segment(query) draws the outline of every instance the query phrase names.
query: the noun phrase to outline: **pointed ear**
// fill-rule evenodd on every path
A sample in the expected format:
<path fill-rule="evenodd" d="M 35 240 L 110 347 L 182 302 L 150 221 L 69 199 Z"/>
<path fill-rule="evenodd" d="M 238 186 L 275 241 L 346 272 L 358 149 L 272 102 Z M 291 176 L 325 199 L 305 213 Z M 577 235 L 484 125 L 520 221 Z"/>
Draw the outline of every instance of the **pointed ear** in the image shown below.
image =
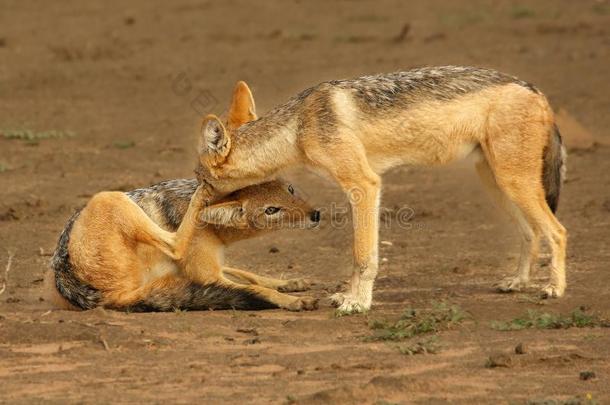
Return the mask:
<path fill-rule="evenodd" d="M 243 81 L 239 81 L 235 86 L 231 103 L 228 116 L 227 125 L 229 129 L 235 129 L 246 123 L 257 119 L 254 100 L 251 92 L 247 84 Z"/>
<path fill-rule="evenodd" d="M 209 206 L 204 208 L 200 217 L 201 221 L 211 224 L 238 227 L 243 226 L 244 212 L 243 208 L 240 202 L 236 201 L 230 201 Z"/>
<path fill-rule="evenodd" d="M 231 140 L 229 135 L 221 121 L 214 115 L 207 115 L 202 122 L 201 134 L 199 144 L 199 154 L 206 154 L 217 155 L 224 158 L 229 152 L 231 145 Z"/>

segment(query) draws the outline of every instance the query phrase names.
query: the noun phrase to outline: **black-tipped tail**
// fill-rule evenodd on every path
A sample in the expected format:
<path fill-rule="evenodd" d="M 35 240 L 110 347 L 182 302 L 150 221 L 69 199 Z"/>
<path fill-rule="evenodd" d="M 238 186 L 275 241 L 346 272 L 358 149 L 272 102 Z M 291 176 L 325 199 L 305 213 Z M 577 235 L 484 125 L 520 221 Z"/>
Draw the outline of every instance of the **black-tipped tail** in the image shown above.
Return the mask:
<path fill-rule="evenodd" d="M 566 152 L 562 142 L 562 138 L 556 125 L 554 125 L 549 143 L 545 149 L 543 155 L 543 184 L 545 191 L 545 195 L 546 201 L 552 212 L 555 213 L 557 209 L 562 185 L 565 176 L 566 168 L 565 162 L 566 158 Z"/>
<path fill-rule="evenodd" d="M 126 308 L 119 308 L 132 312 L 163 312 L 179 310 L 237 309 L 244 310 L 257 310 L 277 308 L 277 306 L 245 288 L 233 288 L 213 283 L 206 285 L 199 284 L 185 279 L 175 279 L 170 283 L 151 287 L 145 299 Z"/>

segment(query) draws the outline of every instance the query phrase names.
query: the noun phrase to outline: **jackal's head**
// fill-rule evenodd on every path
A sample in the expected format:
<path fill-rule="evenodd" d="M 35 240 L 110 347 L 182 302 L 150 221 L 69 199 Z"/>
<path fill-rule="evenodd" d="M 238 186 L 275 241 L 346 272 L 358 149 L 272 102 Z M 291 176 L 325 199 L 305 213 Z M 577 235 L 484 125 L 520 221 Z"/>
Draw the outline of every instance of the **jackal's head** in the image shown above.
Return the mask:
<path fill-rule="evenodd" d="M 320 220 L 320 212 L 311 207 L 300 194 L 291 184 L 281 181 L 272 181 L 247 187 L 234 192 L 223 198 L 217 203 L 203 209 L 201 219 L 207 223 L 243 229 L 260 230 L 267 230 L 287 228 L 310 228 L 316 226 Z"/>

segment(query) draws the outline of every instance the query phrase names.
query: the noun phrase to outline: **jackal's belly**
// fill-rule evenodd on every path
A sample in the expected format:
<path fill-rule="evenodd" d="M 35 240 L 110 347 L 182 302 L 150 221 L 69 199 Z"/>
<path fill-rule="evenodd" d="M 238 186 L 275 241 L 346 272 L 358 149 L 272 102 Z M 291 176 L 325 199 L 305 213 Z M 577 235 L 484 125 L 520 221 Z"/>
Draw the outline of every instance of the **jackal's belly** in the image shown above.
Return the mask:
<path fill-rule="evenodd" d="M 372 168 L 376 173 L 380 174 L 391 168 L 402 165 L 434 166 L 446 164 L 463 159 L 472 153 L 478 147 L 478 142 L 468 141 L 459 142 L 449 139 L 440 139 L 432 137 L 424 137 L 414 140 L 407 136 L 403 141 L 401 145 L 391 145 L 383 150 L 377 148 L 367 149 L 367 157 Z"/>
<path fill-rule="evenodd" d="M 443 165 L 465 158 L 477 148 L 480 140 L 484 138 L 484 125 L 480 116 L 468 113 L 458 116 L 452 115 L 447 111 L 441 110 L 440 118 L 418 111 L 411 111 L 405 115 L 386 120 L 381 124 L 369 129 L 361 138 L 367 153 L 370 164 L 377 173 L 402 164 L 430 166 Z"/>
<path fill-rule="evenodd" d="M 158 250 L 150 246 L 142 245 L 137 248 L 137 253 L 140 265 L 140 272 L 141 284 L 146 284 L 154 280 L 169 274 L 174 274 L 178 273 L 178 267 L 175 261 Z"/>
<path fill-rule="evenodd" d="M 174 261 L 168 257 L 164 257 L 163 259 L 159 261 L 149 268 L 147 274 L 150 279 L 155 279 L 164 276 L 168 274 L 174 274 L 178 273 L 178 267 Z"/>
<path fill-rule="evenodd" d="M 390 111 L 374 116 L 369 116 L 350 127 L 358 127 L 359 131 L 355 131 L 364 145 L 370 162 L 374 169 L 379 172 L 400 164 L 423 165 L 427 166 L 447 164 L 463 158 L 472 153 L 486 136 L 490 106 L 498 92 L 481 91 L 476 93 L 463 96 L 450 101 L 422 101 L 398 112 Z"/>

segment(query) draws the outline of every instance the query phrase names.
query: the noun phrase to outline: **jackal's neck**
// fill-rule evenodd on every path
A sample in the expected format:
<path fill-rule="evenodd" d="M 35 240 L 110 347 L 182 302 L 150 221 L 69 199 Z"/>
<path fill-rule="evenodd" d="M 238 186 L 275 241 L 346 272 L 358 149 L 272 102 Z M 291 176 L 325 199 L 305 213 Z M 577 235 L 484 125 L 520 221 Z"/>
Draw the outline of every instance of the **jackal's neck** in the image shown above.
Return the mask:
<path fill-rule="evenodd" d="M 248 146 L 252 146 L 268 144 L 272 144 L 276 147 L 284 141 L 292 141 L 296 135 L 297 129 L 297 123 L 303 107 L 303 96 L 299 94 L 269 111 L 256 120 L 246 123 L 239 128 L 235 135 L 234 141 L 239 144 L 244 144 Z"/>
<path fill-rule="evenodd" d="M 244 124 L 237 132 L 234 141 L 240 144 L 245 143 L 253 146 L 257 144 L 265 143 L 271 140 L 277 141 L 294 135 L 296 128 L 296 115 L 288 113 L 293 109 L 287 110 L 282 108 L 273 110 L 260 118 L 254 121 Z"/>
<path fill-rule="evenodd" d="M 296 166 L 302 158 L 302 152 L 297 141 L 297 117 L 288 117 L 283 122 L 280 116 L 273 114 L 241 126 L 232 139 L 232 147 L 226 163 L 222 166 L 232 169 L 229 175 L 234 183 L 238 184 L 240 179 L 248 180 L 239 186 L 245 186 L 263 181 L 274 176 L 280 171 L 287 168 Z M 217 177 L 223 177 L 225 173 L 221 173 Z M 222 172 L 222 167 L 218 170 Z"/>
<path fill-rule="evenodd" d="M 227 227 L 219 225 L 214 225 L 214 230 L 217 236 L 225 246 L 239 241 L 253 238 L 269 232 L 269 230 L 263 229 L 256 229 L 250 228 L 244 229 L 240 229 L 232 227 Z"/>

